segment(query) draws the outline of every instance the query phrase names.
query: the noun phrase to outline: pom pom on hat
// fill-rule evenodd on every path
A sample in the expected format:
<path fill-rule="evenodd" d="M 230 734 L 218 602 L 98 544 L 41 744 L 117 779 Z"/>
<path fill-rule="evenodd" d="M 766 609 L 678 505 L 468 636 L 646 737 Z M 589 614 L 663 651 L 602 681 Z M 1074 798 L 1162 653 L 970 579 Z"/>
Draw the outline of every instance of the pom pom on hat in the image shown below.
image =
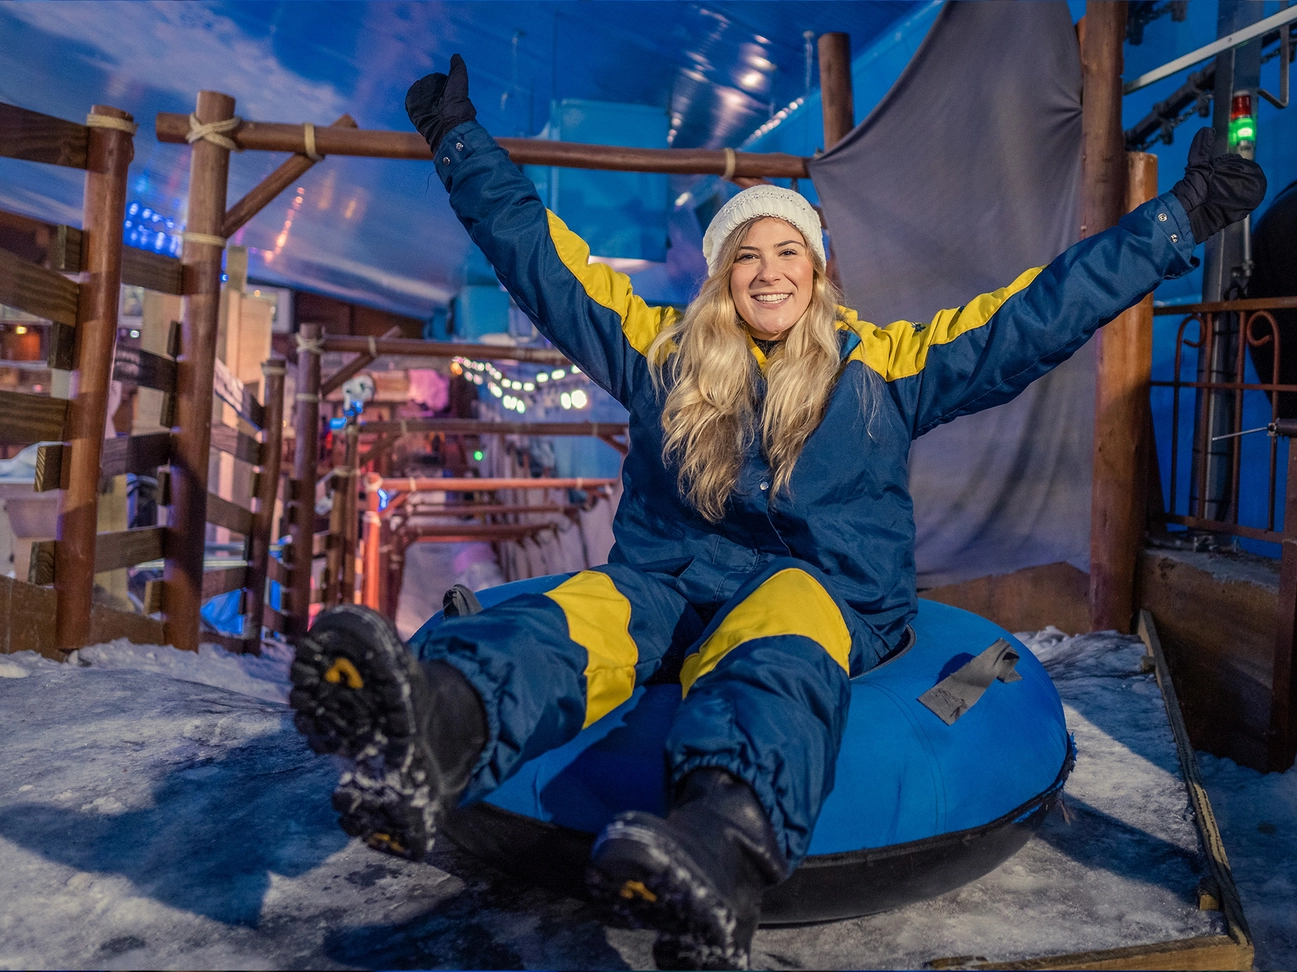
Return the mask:
<path fill-rule="evenodd" d="M 773 185 L 757 185 L 739 192 L 718 211 L 705 232 L 702 250 L 707 263 L 709 276 L 715 275 L 718 269 L 717 262 L 726 240 L 735 229 L 749 220 L 759 217 L 776 217 L 789 223 L 801 232 L 807 244 L 819 257 L 822 266 L 827 262 L 823 242 L 820 218 L 813 206 L 797 192 Z"/>

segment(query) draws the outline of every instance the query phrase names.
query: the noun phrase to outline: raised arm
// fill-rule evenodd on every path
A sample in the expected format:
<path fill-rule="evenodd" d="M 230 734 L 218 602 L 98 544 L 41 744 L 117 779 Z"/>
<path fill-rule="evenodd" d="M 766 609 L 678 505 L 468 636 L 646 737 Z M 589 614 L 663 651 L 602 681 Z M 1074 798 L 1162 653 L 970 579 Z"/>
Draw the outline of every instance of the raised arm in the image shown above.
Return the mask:
<path fill-rule="evenodd" d="M 647 376 L 643 354 L 674 312 L 669 308 L 650 307 L 633 292 L 629 278 L 605 265 L 589 263 L 589 247 L 542 204 L 534 186 L 479 123 L 467 97 L 467 76 L 458 54 L 452 61 L 450 76 L 434 75 L 415 83 L 407 97 L 407 111 L 433 150 L 437 172 L 449 192 L 451 207 L 490 262 L 513 299 L 547 337 L 596 382 L 624 404 L 630 404 L 631 388 Z M 425 103 L 430 97 L 435 103 L 433 116 Z"/>
<path fill-rule="evenodd" d="M 1068 358 L 1098 329 L 1153 290 L 1162 280 L 1189 272 L 1194 246 L 1252 210 L 1264 196 L 1266 179 L 1257 165 L 1236 155 L 1212 156 L 1211 129 L 1204 129 L 1195 139 L 1186 176 L 1171 191 L 1135 209 L 1116 226 L 1072 246 L 1047 266 L 1028 270 L 1004 288 L 978 297 L 961 308 L 941 311 L 928 323 L 897 322 L 882 328 L 861 328 L 861 343 L 852 353 L 883 377 L 911 423 L 912 435 L 918 436 L 945 421 L 1008 401 L 1033 381 Z"/>

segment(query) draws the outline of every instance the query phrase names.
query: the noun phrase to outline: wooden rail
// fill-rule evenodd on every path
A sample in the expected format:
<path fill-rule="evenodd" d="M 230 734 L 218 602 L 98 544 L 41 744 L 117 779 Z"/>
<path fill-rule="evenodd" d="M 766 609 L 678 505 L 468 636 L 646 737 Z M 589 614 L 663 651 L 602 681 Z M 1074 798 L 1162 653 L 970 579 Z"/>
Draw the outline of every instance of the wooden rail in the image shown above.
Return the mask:
<path fill-rule="evenodd" d="M 616 484 L 621 480 L 613 478 L 556 477 L 544 478 L 467 478 L 425 478 L 410 477 L 406 478 L 381 478 L 377 487 L 388 493 L 403 492 L 450 491 L 474 492 L 507 489 L 595 489 Z"/>
<path fill-rule="evenodd" d="M 584 436 L 625 435 L 628 428 L 627 423 L 485 421 L 476 419 L 448 418 L 434 418 L 411 420 L 382 420 L 359 423 L 360 434 L 389 434 L 434 433 L 470 435 L 511 434 L 549 436 Z"/>
<path fill-rule="evenodd" d="M 730 175 L 740 178 L 809 178 L 807 158 L 781 153 L 733 152 L 731 168 L 725 151 L 701 149 L 648 149 L 561 142 L 542 139 L 497 138 L 516 164 L 687 175 Z M 315 143 L 318 154 L 432 161 L 431 150 L 419 133 L 327 127 L 316 127 Z M 305 153 L 305 132 L 303 124 L 244 121 L 230 136 L 242 150 Z M 159 113 L 156 120 L 156 133 L 160 142 L 183 143 L 190 128 L 187 114 Z"/>
<path fill-rule="evenodd" d="M 324 338 L 324 352 L 376 353 L 380 355 L 392 355 L 426 357 L 446 359 L 460 357 L 488 360 L 527 362 L 557 366 L 570 367 L 570 362 L 561 352 L 553 349 L 421 340 L 383 337 L 374 339 L 364 337 L 329 335 Z"/>

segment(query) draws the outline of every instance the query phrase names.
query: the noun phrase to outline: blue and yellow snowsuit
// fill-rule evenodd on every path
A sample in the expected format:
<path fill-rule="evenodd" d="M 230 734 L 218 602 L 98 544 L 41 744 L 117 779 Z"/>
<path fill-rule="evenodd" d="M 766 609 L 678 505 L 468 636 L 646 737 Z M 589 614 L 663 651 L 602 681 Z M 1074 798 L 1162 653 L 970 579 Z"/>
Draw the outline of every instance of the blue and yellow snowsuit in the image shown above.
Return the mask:
<path fill-rule="evenodd" d="M 1096 329 L 1149 292 L 1165 277 L 1188 272 L 1194 241 L 1184 209 L 1170 193 L 1136 209 L 1116 227 L 1071 247 L 1047 267 L 1028 270 L 1006 287 L 922 323 L 901 321 L 878 328 L 844 309 L 839 326 L 842 369 L 821 424 L 804 445 L 787 493 L 771 494 L 771 471 L 758 443 L 751 446 L 723 521 L 710 524 L 686 504 L 662 455 L 661 404 L 643 353 L 676 311 L 649 306 L 632 293 L 629 278 L 589 259 L 588 247 L 543 206 L 533 186 L 480 124 L 469 122 L 451 131 L 434 156 L 453 208 L 516 301 L 551 341 L 629 410 L 630 442 L 610 564 L 556 580 L 552 590 L 517 597 L 475 616 L 454 619 L 417 637 L 412 646 L 423 660 L 443 659 L 461 670 L 484 698 L 490 738 L 464 800 L 481 799 L 524 761 L 567 741 L 629 698 L 635 686 L 654 676 L 679 678 L 685 695 L 667 742 L 670 782 L 701 766 L 720 766 L 749 783 L 768 813 L 792 867 L 804 857 L 822 802 L 833 787 L 835 762 L 850 700 L 848 679 L 873 667 L 900 642 L 916 609 L 913 515 L 906 481 L 909 442 L 944 421 L 1007 401 L 1078 349 Z M 877 409 L 868 421 L 860 396 L 871 396 Z"/>

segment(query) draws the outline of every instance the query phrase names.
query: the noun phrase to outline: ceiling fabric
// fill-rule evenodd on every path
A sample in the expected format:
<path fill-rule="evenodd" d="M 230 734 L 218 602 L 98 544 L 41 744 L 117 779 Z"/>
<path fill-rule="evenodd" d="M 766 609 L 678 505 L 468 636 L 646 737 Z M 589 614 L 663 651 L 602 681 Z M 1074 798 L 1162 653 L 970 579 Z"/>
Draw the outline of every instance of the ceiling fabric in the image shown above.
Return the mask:
<path fill-rule="evenodd" d="M 1081 76 L 1077 39 L 1067 4 L 950 2 L 942 11 L 912 61 L 877 108 L 839 144 L 810 166 L 824 208 L 848 302 L 868 321 L 927 320 L 939 309 L 963 305 L 977 295 L 1008 284 L 1025 269 L 1047 263 L 1078 238 L 1081 161 Z M 1094 395 L 1093 343 L 1006 405 L 957 419 L 915 441 L 911 456 L 911 482 L 917 530 L 916 557 L 920 587 L 930 587 L 1062 560 L 1088 571 Z"/>

